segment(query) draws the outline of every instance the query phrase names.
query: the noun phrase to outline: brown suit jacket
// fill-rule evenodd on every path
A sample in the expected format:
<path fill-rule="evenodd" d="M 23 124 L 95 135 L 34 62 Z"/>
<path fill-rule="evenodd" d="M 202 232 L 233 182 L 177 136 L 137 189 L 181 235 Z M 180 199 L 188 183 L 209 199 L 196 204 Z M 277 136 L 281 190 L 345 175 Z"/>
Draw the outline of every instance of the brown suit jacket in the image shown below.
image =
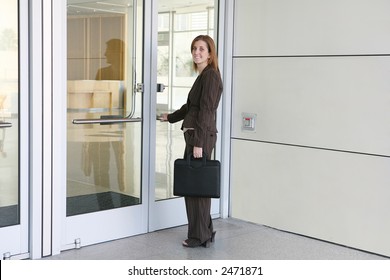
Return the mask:
<path fill-rule="evenodd" d="M 198 147 L 204 147 L 207 133 L 217 133 L 216 122 L 216 112 L 223 89 L 221 77 L 219 71 L 215 70 L 211 66 L 207 66 L 199 75 L 195 81 L 188 95 L 187 102 L 178 110 L 168 115 L 168 121 L 171 123 L 177 122 L 183 120 L 182 128 L 193 128 L 194 136 L 191 145 Z"/>

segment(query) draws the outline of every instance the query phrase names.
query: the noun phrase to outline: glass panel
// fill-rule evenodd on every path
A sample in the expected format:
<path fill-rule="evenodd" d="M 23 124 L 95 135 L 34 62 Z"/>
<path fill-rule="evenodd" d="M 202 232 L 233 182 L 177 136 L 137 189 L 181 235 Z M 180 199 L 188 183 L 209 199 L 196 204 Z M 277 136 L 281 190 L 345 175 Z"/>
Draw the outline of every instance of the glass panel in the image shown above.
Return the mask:
<path fill-rule="evenodd" d="M 181 31 L 200 30 L 206 30 L 208 26 L 208 18 L 207 20 L 208 15 L 207 11 L 201 12 L 194 12 L 196 11 L 188 13 L 183 14 L 179 14 L 181 13 L 176 14 L 175 23 L 175 31 Z"/>
<path fill-rule="evenodd" d="M 159 0 L 158 5 L 159 16 L 158 23 L 158 63 L 157 67 L 158 71 L 157 76 L 158 83 L 166 85 L 165 92 L 157 94 L 157 115 L 166 112 L 171 112 L 181 107 L 186 101 L 188 93 L 197 75 L 192 69 L 192 58 L 190 50 L 190 46 L 193 39 L 198 35 L 203 34 L 207 34 L 213 37 L 214 31 L 214 15 L 215 11 L 214 6 L 217 1 L 212 0 L 192 1 L 181 1 Z M 173 198 L 173 164 L 175 159 L 183 156 L 185 144 L 181 130 L 181 122 L 174 124 L 170 124 L 166 122 L 157 122 L 156 127 L 156 168 L 155 173 L 156 181 L 155 194 L 156 200 L 160 200 Z"/>
<path fill-rule="evenodd" d="M 3 12 L 0 18 L 0 112 L 0 227 L 4 227 L 19 224 L 19 146 L 19 114 L 18 110 L 19 98 L 19 62 L 18 53 L 19 49 L 18 42 L 18 1 L 3 1 L 1 8 Z"/>
<path fill-rule="evenodd" d="M 67 114 L 68 118 L 67 161 L 67 216 L 71 216 L 81 214 L 140 204 L 141 191 L 141 122 L 103 125 L 97 124 L 77 125 L 72 123 L 73 119 L 123 118 L 131 114 L 140 118 L 142 105 L 139 97 L 133 99 L 134 78 L 133 65 L 135 58 L 135 51 L 133 39 L 133 10 L 132 1 L 123 1 L 117 0 L 85 3 L 77 0 L 68 0 L 68 55 Z"/>

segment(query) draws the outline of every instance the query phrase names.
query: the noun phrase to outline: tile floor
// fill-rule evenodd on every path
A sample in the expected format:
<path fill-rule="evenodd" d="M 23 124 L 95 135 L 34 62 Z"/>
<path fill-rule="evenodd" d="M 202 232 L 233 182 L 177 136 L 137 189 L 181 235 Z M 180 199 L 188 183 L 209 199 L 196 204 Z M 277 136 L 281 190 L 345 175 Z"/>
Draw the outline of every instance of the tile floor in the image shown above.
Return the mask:
<path fill-rule="evenodd" d="M 214 219 L 214 227 L 217 231 L 216 240 L 209 248 L 186 248 L 181 245 L 181 241 L 186 237 L 187 226 L 182 226 L 95 245 L 67 251 L 55 256 L 44 258 L 44 260 L 373 260 L 390 259 L 385 257 L 306 237 L 235 219 Z"/>

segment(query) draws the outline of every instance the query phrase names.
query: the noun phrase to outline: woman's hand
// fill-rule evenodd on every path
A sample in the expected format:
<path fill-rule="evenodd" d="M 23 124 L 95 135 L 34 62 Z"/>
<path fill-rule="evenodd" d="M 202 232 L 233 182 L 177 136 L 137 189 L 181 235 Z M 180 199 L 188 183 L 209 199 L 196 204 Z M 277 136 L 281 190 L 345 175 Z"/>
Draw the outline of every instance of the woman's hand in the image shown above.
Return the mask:
<path fill-rule="evenodd" d="M 168 121 L 168 114 L 166 113 L 162 113 L 164 114 L 161 114 L 159 118 L 161 122 L 162 121 Z"/>
<path fill-rule="evenodd" d="M 202 158 L 203 152 L 202 147 L 195 147 L 194 145 L 193 150 L 193 154 L 194 158 Z"/>

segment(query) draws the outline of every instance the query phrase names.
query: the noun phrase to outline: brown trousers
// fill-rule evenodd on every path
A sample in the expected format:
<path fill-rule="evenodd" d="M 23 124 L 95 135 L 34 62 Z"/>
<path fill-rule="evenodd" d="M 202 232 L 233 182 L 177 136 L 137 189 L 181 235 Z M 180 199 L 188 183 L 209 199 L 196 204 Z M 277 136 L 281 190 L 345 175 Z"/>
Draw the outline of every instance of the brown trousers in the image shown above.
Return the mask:
<path fill-rule="evenodd" d="M 213 230 L 213 225 L 210 213 L 211 207 L 211 198 L 195 197 L 185 197 L 186 210 L 187 214 L 188 224 L 188 238 L 198 240 L 202 243 L 206 241 L 211 237 Z M 215 146 L 216 140 L 216 133 L 208 133 L 205 140 L 206 140 L 202 151 L 206 154 L 208 159 L 211 159 L 211 153 Z M 184 134 L 186 145 L 184 156 L 185 159 L 190 152 L 192 154 L 193 149 L 192 140 L 193 135 L 193 131 L 189 130 Z"/>

